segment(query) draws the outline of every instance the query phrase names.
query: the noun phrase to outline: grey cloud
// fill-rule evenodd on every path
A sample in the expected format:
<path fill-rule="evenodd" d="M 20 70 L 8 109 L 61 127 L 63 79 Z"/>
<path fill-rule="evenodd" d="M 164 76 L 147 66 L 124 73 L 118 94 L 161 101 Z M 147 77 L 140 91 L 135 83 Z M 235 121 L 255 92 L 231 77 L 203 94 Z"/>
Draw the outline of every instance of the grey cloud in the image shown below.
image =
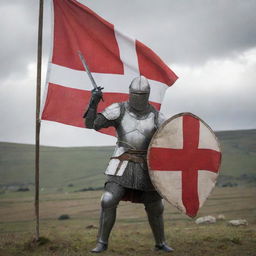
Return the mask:
<path fill-rule="evenodd" d="M 1 83 L 0 92 L 1 97 L 0 100 L 0 117 L 1 121 L 0 132 L 0 141 L 15 141 L 23 143 L 33 143 L 34 139 L 35 121 L 35 88 L 28 79 L 23 80 L 15 82 L 11 80 L 2 84 Z"/>
<path fill-rule="evenodd" d="M 204 0 L 180 1 L 169 0 L 155 1 L 137 0 L 132 2 L 116 0 L 109 0 L 106 5 L 106 1 L 80 0 L 108 20 L 121 27 L 131 35 L 137 38 L 157 52 L 167 63 L 174 64 L 172 63 L 195 65 L 200 64 L 212 58 L 220 58 L 234 55 L 238 52 L 256 45 L 256 29 L 255 31 L 256 17 L 253 12 L 256 8 L 256 1 L 250 0 L 245 1 L 235 0 L 216 1 Z M 10 1 L 1 1 L 0 8 L 2 14 L 0 28 L 2 33 L 1 40 L 0 62 L 2 63 L 0 71 L 0 77 L 6 77 L 11 74 L 22 74 L 27 64 L 36 61 L 37 37 L 38 2 L 33 0 L 14 0 Z M 45 55 L 49 54 L 49 39 L 50 31 L 49 27 L 45 27 L 44 34 L 44 43 Z M 49 10 L 50 0 L 45 0 L 45 23 L 49 23 L 50 15 Z"/>
<path fill-rule="evenodd" d="M 230 93 L 230 95 L 224 95 L 216 93 L 215 95 L 199 95 L 196 97 L 192 98 L 184 93 L 173 97 L 168 98 L 173 102 L 167 105 L 164 112 L 169 117 L 182 112 L 190 112 L 202 118 L 205 122 L 209 124 L 212 129 L 217 130 L 225 130 L 248 129 L 255 129 L 256 125 L 256 122 L 255 118 L 256 114 L 255 105 L 254 101 L 250 100 L 247 95 L 241 97 L 241 94 L 237 93 Z M 253 93 L 253 91 L 248 92 Z M 255 89 L 254 93 L 256 93 Z"/>
<path fill-rule="evenodd" d="M 203 67 L 204 63 L 212 59 L 228 59 L 232 61 L 240 54 L 247 49 L 256 47 L 256 17 L 254 13 L 256 9 L 256 0 L 193 0 L 189 1 L 165 0 L 158 1 L 152 0 L 135 0 L 131 1 L 121 0 L 80 0 L 104 18 L 118 26 L 124 31 L 146 44 L 159 54 L 168 64 L 189 67 L 196 65 Z M 0 90 L 0 114 L 2 122 L 0 130 L 1 140 L 25 142 L 30 142 L 34 140 L 34 120 L 35 116 L 34 83 L 33 78 L 27 79 L 28 75 L 27 68 L 28 64 L 36 62 L 38 1 L 31 0 L 0 1 L 0 9 L 1 15 L 0 20 L 1 38 L 0 59 L 1 63 L 0 76 L 1 85 Z M 235 81 L 242 86 L 228 92 L 217 91 L 212 95 L 206 95 L 198 88 L 193 92 L 193 88 L 183 87 L 177 83 L 174 88 L 179 88 L 176 93 L 171 93 L 165 110 L 170 115 L 184 111 L 192 112 L 200 116 L 215 129 L 227 129 L 252 128 L 256 127 L 255 119 L 256 113 L 255 101 L 253 97 L 256 93 L 254 84 L 255 78 L 255 65 L 251 71 L 241 76 L 244 81 Z M 49 139 L 44 141 L 54 143 L 54 139 L 59 133 L 59 142 L 70 133 L 75 134 L 68 143 L 73 144 L 77 142 L 82 143 L 80 130 L 75 140 L 76 128 L 71 128 L 65 133 L 61 127 L 49 129 L 47 135 Z M 49 26 L 45 26 L 44 34 L 44 56 L 49 55 L 49 39 L 50 31 Z M 45 0 L 45 25 L 50 25 L 50 0 Z M 204 77 L 206 83 L 212 77 Z M 191 99 L 193 93 L 199 94 Z"/>
<path fill-rule="evenodd" d="M 0 5 L 0 12 L 2 13 L 0 26 L 1 34 L 1 45 L 0 58 L 1 64 L 0 75 L 0 79 L 4 77 L 5 79 L 9 76 L 12 75 L 19 76 L 15 78 L 20 78 L 19 75 L 24 75 L 28 64 L 35 61 L 37 42 L 36 38 L 37 24 L 37 16 L 38 10 L 37 1 L 29 0 L 17 1 L 19 0 L 14 0 L 10 1 L 2 1 Z"/>
<path fill-rule="evenodd" d="M 248 54 L 246 58 L 237 58 L 227 64 L 222 64 L 222 62 L 207 65 L 207 69 L 203 66 L 199 68 L 200 75 L 195 75 L 196 71 L 187 73 L 185 79 L 181 78 L 173 87 L 169 88 L 163 105 L 163 112 L 170 116 L 182 112 L 191 112 L 197 115 L 207 122 L 214 130 L 250 129 L 255 129 L 256 125 L 256 104 L 255 100 L 256 90 L 255 84 L 256 76 L 256 63 L 255 59 L 256 53 L 256 49 Z M 215 70 L 217 65 L 221 65 L 218 71 Z"/>
<path fill-rule="evenodd" d="M 187 64 L 201 64 L 206 61 L 213 58 L 221 58 L 233 55 L 242 50 L 250 48 L 256 45 L 256 31 L 255 29 L 256 17 L 253 10 L 256 10 L 256 2 L 244 1 L 190 1 L 191 5 L 184 4 L 184 1 L 176 1 L 177 5 L 173 8 L 169 7 L 172 11 L 169 15 L 165 14 L 162 23 L 163 27 L 158 30 L 156 26 L 152 25 L 157 34 L 151 33 L 152 38 L 148 38 L 153 42 L 152 46 L 155 48 L 159 47 L 161 52 L 159 52 L 168 62 L 173 63 L 173 62 Z M 161 38 L 161 40 L 153 41 L 153 36 Z"/>
<path fill-rule="evenodd" d="M 126 1 L 117 1 L 113 0 L 108 2 L 108 9 L 98 1 L 82 1 L 101 13 L 105 17 L 118 24 L 140 40 L 150 46 L 169 63 L 190 64 L 201 64 L 211 58 L 218 58 L 233 55 L 242 50 L 245 50 L 256 45 L 256 29 L 255 31 L 256 17 L 255 13 L 256 7 L 256 1 L 251 0 L 245 1 L 235 0 L 218 0 L 214 1 L 206 0 L 178 1 L 171 0 L 153 1 L 144 1 L 138 0 L 131 3 Z M 126 14 L 124 16 L 124 9 Z"/>

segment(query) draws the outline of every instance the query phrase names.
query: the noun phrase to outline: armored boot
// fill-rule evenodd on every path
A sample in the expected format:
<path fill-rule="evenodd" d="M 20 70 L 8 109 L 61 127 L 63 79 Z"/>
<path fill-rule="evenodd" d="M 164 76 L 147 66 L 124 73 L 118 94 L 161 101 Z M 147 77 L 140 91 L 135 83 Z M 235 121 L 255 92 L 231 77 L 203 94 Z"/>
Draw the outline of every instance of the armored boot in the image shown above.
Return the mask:
<path fill-rule="evenodd" d="M 147 213 L 150 226 L 151 226 L 152 231 L 155 241 L 156 245 L 155 246 L 155 250 L 159 250 L 167 252 L 171 252 L 174 251 L 173 249 L 166 244 L 165 239 L 164 231 L 163 212 L 164 208 L 162 200 L 161 200 L 145 204 L 145 209 Z"/>
<path fill-rule="evenodd" d="M 99 228 L 97 239 L 97 243 L 96 246 L 91 252 L 95 253 L 99 253 L 104 251 L 107 250 L 108 246 L 108 241 L 110 233 L 114 225 L 116 218 L 116 210 L 117 206 L 123 195 L 123 189 L 118 187 L 118 189 L 114 190 L 116 185 L 117 184 L 113 184 L 112 189 L 116 192 L 112 193 L 114 192 L 105 191 L 101 199 L 101 210 Z"/>
<path fill-rule="evenodd" d="M 106 250 L 107 250 L 108 245 L 106 244 L 104 244 L 99 242 L 97 243 L 95 248 L 90 251 L 93 253 L 100 253 Z"/>
<path fill-rule="evenodd" d="M 112 207 L 114 208 L 102 208 L 100 218 L 100 222 L 99 226 L 98 237 L 97 242 L 98 240 L 96 247 L 90 252 L 99 253 L 108 249 L 108 239 L 111 231 L 115 222 L 116 216 L 116 207 Z"/>

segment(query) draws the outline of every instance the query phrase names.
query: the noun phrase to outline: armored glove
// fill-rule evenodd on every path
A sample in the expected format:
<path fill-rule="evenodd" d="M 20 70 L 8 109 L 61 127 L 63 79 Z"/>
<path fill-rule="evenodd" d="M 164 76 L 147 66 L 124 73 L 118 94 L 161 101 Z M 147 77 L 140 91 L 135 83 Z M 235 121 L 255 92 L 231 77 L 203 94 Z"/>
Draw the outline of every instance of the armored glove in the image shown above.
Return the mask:
<path fill-rule="evenodd" d="M 86 125 L 88 128 L 92 128 L 93 127 L 93 123 L 96 117 L 97 111 L 97 107 L 101 99 L 102 101 L 103 99 L 103 95 L 102 93 L 103 87 L 96 87 L 98 88 L 94 88 L 91 92 L 91 97 L 90 102 L 87 109 L 84 114 L 83 117 L 84 118 L 86 118 Z"/>
<path fill-rule="evenodd" d="M 105 88 L 101 87 L 96 87 L 98 88 L 94 88 L 91 92 L 91 98 L 89 106 L 89 108 L 92 104 L 92 107 L 96 106 L 97 108 L 97 106 L 101 99 L 102 101 L 103 99 L 103 97 L 102 90 Z"/>

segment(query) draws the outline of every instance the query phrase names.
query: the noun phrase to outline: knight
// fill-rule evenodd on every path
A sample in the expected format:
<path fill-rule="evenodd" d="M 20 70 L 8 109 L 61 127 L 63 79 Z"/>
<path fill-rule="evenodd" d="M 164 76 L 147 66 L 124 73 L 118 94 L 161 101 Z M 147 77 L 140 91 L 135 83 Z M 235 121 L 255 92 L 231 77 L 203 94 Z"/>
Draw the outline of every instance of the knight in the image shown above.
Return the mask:
<path fill-rule="evenodd" d="M 104 192 L 101 199 L 101 210 L 99 227 L 96 246 L 91 252 L 98 253 L 107 250 L 109 236 L 116 219 L 116 208 L 121 200 L 127 200 L 138 203 L 144 204 L 148 219 L 155 241 L 155 250 L 167 252 L 174 251 L 167 244 L 165 240 L 163 215 L 164 207 L 162 198 L 157 192 L 152 184 L 149 176 L 146 158 L 147 150 L 151 139 L 155 132 L 165 120 L 164 116 L 159 112 L 149 103 L 150 87 L 148 80 L 144 76 L 140 76 L 133 79 L 129 87 L 129 100 L 126 102 L 115 103 L 109 106 L 101 113 L 97 113 L 97 107 L 102 97 L 102 88 L 98 87 L 92 91 L 91 100 L 87 110 L 84 115 L 86 127 L 92 129 L 98 130 L 112 126 L 116 129 L 118 139 L 115 150 L 111 158 L 105 173 L 107 178 L 105 185 Z"/>

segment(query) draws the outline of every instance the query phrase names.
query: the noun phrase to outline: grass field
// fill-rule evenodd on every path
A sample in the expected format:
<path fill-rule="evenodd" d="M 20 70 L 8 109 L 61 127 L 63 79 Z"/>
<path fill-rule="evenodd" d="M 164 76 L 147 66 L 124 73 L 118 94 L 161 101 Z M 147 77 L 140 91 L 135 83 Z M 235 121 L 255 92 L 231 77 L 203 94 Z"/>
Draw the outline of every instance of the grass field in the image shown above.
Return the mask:
<path fill-rule="evenodd" d="M 42 195 L 40 204 L 41 212 L 40 216 L 41 220 L 40 224 L 41 236 L 45 238 L 38 244 L 32 243 L 34 231 L 33 196 L 30 192 L 9 192 L 0 196 L 0 255 L 25 255 L 56 255 L 60 256 L 69 255 L 92 255 L 89 251 L 95 244 L 98 224 L 100 191 L 88 191 L 90 192 L 46 194 Z M 165 224 L 167 241 L 176 251 L 171 255 L 180 256 L 201 256 L 205 255 L 232 256 L 256 256 L 256 188 L 237 188 L 217 188 L 200 211 L 199 216 L 224 214 L 227 219 L 214 224 L 204 225 L 196 225 L 193 220 L 181 214 L 169 204 L 165 203 Z M 117 221 L 110 239 L 109 250 L 102 255 L 129 256 L 135 255 L 148 256 L 165 254 L 152 251 L 154 243 L 144 210 L 142 205 L 125 202 L 121 202 L 118 209 Z M 233 227 L 227 225 L 227 220 L 242 218 L 248 219 L 249 226 Z M 61 214 L 68 214 L 71 218 L 67 220 L 57 220 Z"/>
<path fill-rule="evenodd" d="M 47 147 L 42 146 L 40 157 L 40 178 L 41 188 L 51 193 L 55 190 L 62 189 L 66 191 L 75 191 L 82 188 L 95 187 L 102 187 L 105 179 L 103 174 L 109 159 L 113 151 L 113 147 L 87 147 L 69 148 Z M 221 171 L 221 175 L 227 175 L 237 177 L 243 174 L 251 175 L 255 177 L 256 184 L 256 174 L 255 170 L 256 164 L 256 130 L 243 130 L 241 131 L 225 131 L 216 133 L 220 140 L 223 154 Z M 9 143 L 0 143 L 0 188 L 7 185 L 9 186 L 16 185 L 33 186 L 34 182 L 34 146 L 30 145 L 15 144 Z"/>
<path fill-rule="evenodd" d="M 37 256 L 46 255 L 59 256 L 92 255 L 89 251 L 94 247 L 97 233 L 99 210 L 99 202 L 102 191 L 76 192 L 83 188 L 98 188 L 103 186 L 105 177 L 103 174 L 109 158 L 113 152 L 113 147 L 91 147 L 71 148 L 41 147 L 40 176 L 40 234 L 42 238 L 38 243 L 32 242 L 35 228 L 33 200 L 34 182 L 34 146 L 8 143 L 0 143 L 0 256 L 16 255 L 21 256 Z M 227 219 L 210 225 L 196 225 L 193 220 L 181 214 L 174 208 L 166 203 L 165 212 L 165 224 L 167 241 L 176 250 L 170 255 L 181 256 L 256 256 L 256 143 L 256 130 L 246 130 L 242 131 L 225 131 L 216 133 L 220 140 L 223 153 L 223 160 L 220 174 L 236 181 L 243 175 L 247 178 L 237 187 L 216 188 L 199 213 L 199 216 L 224 214 Z M 153 251 L 154 241 L 142 205 L 121 202 L 118 209 L 117 221 L 110 239 L 109 250 L 102 255 L 112 256 L 142 256 L 163 255 L 165 254 Z M 249 222 L 249 226 L 234 227 L 226 225 L 228 220 L 243 218 Z M 67 220 L 58 220 L 59 215 L 67 214 L 71 217 Z M 29 188 L 28 192 L 17 192 L 17 188 Z"/>
<path fill-rule="evenodd" d="M 70 148 L 46 147 L 42 146 L 40 151 L 40 179 L 41 187 L 51 190 L 54 188 L 65 188 L 70 184 L 76 185 L 76 189 L 83 187 L 95 187 L 102 186 L 104 177 L 104 170 L 113 150 L 113 147 L 92 147 Z M 11 185 L 17 185 L 22 184 L 29 185 L 34 183 L 34 146 L 30 145 L 7 143 L 0 143 L 0 184 Z"/>
<path fill-rule="evenodd" d="M 223 174 L 233 176 L 238 176 L 242 174 L 256 175 L 256 130 L 239 130 L 237 131 L 227 131 L 217 132 L 216 134 L 220 141 L 223 154 L 223 159 L 221 169 Z"/>

